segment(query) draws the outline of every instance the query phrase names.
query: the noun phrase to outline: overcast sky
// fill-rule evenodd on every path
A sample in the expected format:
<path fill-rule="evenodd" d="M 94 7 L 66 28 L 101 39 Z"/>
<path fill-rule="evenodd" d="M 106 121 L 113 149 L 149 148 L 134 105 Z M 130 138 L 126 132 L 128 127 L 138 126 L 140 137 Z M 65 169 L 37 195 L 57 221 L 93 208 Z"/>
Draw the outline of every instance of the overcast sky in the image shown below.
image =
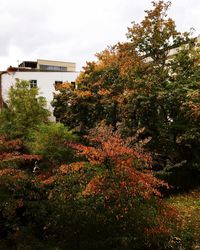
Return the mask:
<path fill-rule="evenodd" d="M 113 45 L 120 41 L 126 41 L 127 27 L 130 27 L 132 21 L 140 22 L 144 16 L 144 10 L 151 8 L 151 0 L 0 0 L 0 70 L 4 70 L 10 65 L 17 67 L 18 61 L 44 59 L 71 61 L 77 63 L 77 70 L 79 70 L 84 66 L 86 61 L 90 61 L 95 59 L 94 55 L 104 49 L 109 45 Z M 172 5 L 169 12 L 169 16 L 175 20 L 179 31 L 188 31 L 192 27 L 196 29 L 194 36 L 200 34 L 200 0 L 172 0 Z"/>

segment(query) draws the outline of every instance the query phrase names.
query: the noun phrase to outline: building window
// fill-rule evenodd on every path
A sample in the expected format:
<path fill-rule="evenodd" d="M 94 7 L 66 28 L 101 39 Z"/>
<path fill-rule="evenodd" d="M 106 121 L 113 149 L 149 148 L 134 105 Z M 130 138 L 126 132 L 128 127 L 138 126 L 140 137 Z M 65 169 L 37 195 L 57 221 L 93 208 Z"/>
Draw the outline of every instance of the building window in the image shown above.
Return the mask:
<path fill-rule="evenodd" d="M 37 80 L 31 80 L 29 81 L 30 83 L 30 88 L 37 88 Z"/>
<path fill-rule="evenodd" d="M 55 87 L 61 86 L 60 85 L 64 82 L 60 81 L 55 81 Z"/>
<path fill-rule="evenodd" d="M 55 90 L 58 90 L 59 86 L 61 86 L 63 82 L 61 81 L 55 81 L 54 87 L 55 85 Z"/>
<path fill-rule="evenodd" d="M 76 86 L 75 82 L 71 82 L 71 84 L 75 90 Z"/>
<path fill-rule="evenodd" d="M 63 72 L 67 71 L 67 67 L 58 66 L 46 65 L 40 65 L 39 68 L 40 66 L 40 70 L 49 71 L 59 71 L 60 72 L 61 71 L 65 71 Z"/>
<path fill-rule="evenodd" d="M 62 81 L 55 81 L 55 85 L 59 85 L 63 83 Z"/>

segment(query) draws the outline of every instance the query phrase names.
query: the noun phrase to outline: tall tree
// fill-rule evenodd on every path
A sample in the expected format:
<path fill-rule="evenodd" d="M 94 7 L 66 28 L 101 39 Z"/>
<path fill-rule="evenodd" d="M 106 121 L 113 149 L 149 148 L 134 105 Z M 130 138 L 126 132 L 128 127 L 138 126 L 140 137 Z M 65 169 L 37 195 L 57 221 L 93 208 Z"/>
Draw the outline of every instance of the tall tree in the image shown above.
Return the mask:
<path fill-rule="evenodd" d="M 199 51 L 194 46 L 195 44 L 194 39 L 189 39 L 189 33 L 182 34 L 176 30 L 175 24 L 173 20 L 167 17 L 167 11 L 170 6 L 170 2 L 159 1 L 158 3 L 153 2 L 154 10 L 146 11 L 147 15 L 140 24 L 133 23 L 133 27 L 129 28 L 128 37 L 131 41 L 130 43 L 132 47 L 141 56 L 143 63 L 137 64 L 137 67 L 130 68 L 127 75 L 130 82 L 129 89 L 125 98 L 126 102 L 121 113 L 125 123 L 124 126 L 130 133 L 134 131 L 133 128 L 145 127 L 148 135 L 152 136 L 152 149 L 166 150 L 166 146 L 171 147 L 170 143 L 176 136 L 169 129 L 173 126 L 177 126 L 177 114 L 182 115 L 180 123 L 186 129 L 185 119 L 182 108 L 183 100 L 187 100 L 193 91 L 198 92 L 199 86 L 199 66 L 197 62 L 199 62 Z"/>
<path fill-rule="evenodd" d="M 128 35 L 130 42 L 129 47 L 134 51 L 133 55 L 138 54 L 143 61 L 136 64 L 136 67 L 126 67 L 126 76 L 129 83 L 128 88 L 123 96 L 124 99 L 121 112 L 121 127 L 125 134 L 133 134 L 139 128 L 144 127 L 144 137 L 149 136 L 153 137 L 149 145 L 150 150 L 156 154 L 168 159 L 164 164 L 170 163 L 170 167 L 165 167 L 168 172 L 172 165 L 177 166 L 186 166 L 179 170 L 183 176 L 183 169 L 186 169 L 186 180 L 189 172 L 194 167 L 199 169 L 199 156 L 198 151 L 200 150 L 199 123 L 199 86 L 200 68 L 199 64 L 200 60 L 199 46 L 195 39 L 191 38 L 189 33 L 181 33 L 177 31 L 174 21 L 167 17 L 167 11 L 170 6 L 169 2 L 160 1 L 157 3 L 153 3 L 154 9 L 146 12 L 147 14 L 143 21 L 139 24 L 133 23 L 133 27 L 129 28 Z"/>

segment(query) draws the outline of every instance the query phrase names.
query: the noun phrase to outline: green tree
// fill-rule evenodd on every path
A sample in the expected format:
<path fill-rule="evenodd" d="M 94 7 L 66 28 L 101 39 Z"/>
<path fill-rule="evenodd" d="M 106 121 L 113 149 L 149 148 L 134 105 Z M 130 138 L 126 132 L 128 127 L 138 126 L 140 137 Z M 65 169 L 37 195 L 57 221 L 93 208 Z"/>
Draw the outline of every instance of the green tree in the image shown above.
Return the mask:
<path fill-rule="evenodd" d="M 197 177 L 197 172 L 193 172 L 195 168 L 199 168 L 200 133 L 199 126 L 199 85 L 200 69 L 199 65 L 200 59 L 199 46 L 194 38 L 190 38 L 190 33 L 181 33 L 177 31 L 174 21 L 167 17 L 167 12 L 170 6 L 170 2 L 158 1 L 160 2 L 153 3 L 154 9 L 146 12 L 147 14 L 142 22 L 138 24 L 134 23 L 132 27 L 128 29 L 128 36 L 130 43 L 127 54 L 133 54 L 137 53 L 142 60 L 140 63 L 137 62 L 135 67 L 126 67 L 126 72 L 125 77 L 127 78 L 128 88 L 123 96 L 124 99 L 121 111 L 121 127 L 125 134 L 129 135 L 139 128 L 145 128 L 143 136 L 151 136 L 152 138 L 148 146 L 151 151 L 155 154 L 159 164 L 163 166 L 165 170 L 165 174 L 176 173 L 174 181 L 171 175 L 167 179 L 176 186 L 187 185 L 191 185 L 191 179 L 195 182 L 193 177 Z M 180 183 L 173 183 L 175 182 L 179 179 Z"/>
<path fill-rule="evenodd" d="M 141 127 L 145 127 L 154 139 L 159 138 L 161 128 L 168 120 L 168 113 L 164 108 L 163 103 L 160 97 L 170 79 L 171 71 L 169 65 L 169 54 L 172 48 L 176 48 L 189 41 L 188 34 L 182 34 L 176 30 L 175 22 L 172 19 L 167 17 L 167 11 L 170 6 L 170 2 L 159 1 L 158 3 L 153 2 L 153 10 L 145 11 L 147 14 L 142 22 L 138 24 L 134 22 L 132 27 L 128 29 L 127 37 L 130 39 L 130 44 L 129 53 L 131 54 L 130 47 L 134 51 L 133 56 L 136 52 L 140 59 L 140 63 L 128 70 L 126 76 L 129 82 L 129 90 L 125 98 L 129 100 L 124 107 L 128 116 L 125 120 L 127 126 L 136 128 Z M 122 117 L 124 114 L 122 111 Z"/>
<path fill-rule="evenodd" d="M 62 124 L 60 123 L 52 123 L 50 124 L 42 124 L 37 127 L 37 130 L 35 130 L 30 134 L 29 141 L 27 145 L 29 150 L 34 154 L 41 155 L 45 161 L 51 164 L 54 163 L 54 164 L 58 164 L 70 162 L 73 158 L 74 154 L 72 149 L 65 143 L 73 141 L 77 139 L 78 138 Z"/>
<path fill-rule="evenodd" d="M 131 41 L 132 46 L 138 53 L 142 57 L 143 63 L 129 71 L 127 75 L 130 82 L 129 92 L 126 97 L 127 101 L 123 107 L 121 112 L 124 123 L 124 128 L 131 133 L 136 129 L 142 127 L 146 128 L 146 135 L 151 136 L 152 140 L 150 144 L 152 150 L 164 154 L 168 154 L 172 159 L 181 160 L 196 158 L 198 154 L 194 153 L 188 159 L 186 156 L 189 149 L 194 148 L 194 152 L 199 149 L 199 132 L 198 119 L 199 101 L 197 100 L 199 95 L 199 85 L 200 69 L 199 64 L 200 56 L 198 46 L 195 42 L 195 39 L 189 39 L 189 33 L 182 34 L 176 31 L 176 27 L 174 21 L 167 17 L 167 13 L 170 3 L 164 3 L 164 0 L 154 4 L 154 10 L 146 11 L 147 15 L 140 24 L 133 24 L 133 28 L 129 28 L 128 37 Z M 182 137 L 189 137 L 181 146 L 180 142 Z M 179 52 L 174 53 L 178 48 Z"/>
<path fill-rule="evenodd" d="M 46 107 L 46 102 L 45 98 L 39 95 L 39 88 L 30 88 L 30 85 L 28 81 L 23 81 L 17 80 L 15 85 L 10 88 L 8 96 L 7 107 L 2 110 L 0 114 L 0 133 L 6 137 L 15 138 L 19 137 L 22 138 L 27 138 L 30 129 L 36 128 L 39 124 L 44 123 L 48 123 L 50 114 Z"/>

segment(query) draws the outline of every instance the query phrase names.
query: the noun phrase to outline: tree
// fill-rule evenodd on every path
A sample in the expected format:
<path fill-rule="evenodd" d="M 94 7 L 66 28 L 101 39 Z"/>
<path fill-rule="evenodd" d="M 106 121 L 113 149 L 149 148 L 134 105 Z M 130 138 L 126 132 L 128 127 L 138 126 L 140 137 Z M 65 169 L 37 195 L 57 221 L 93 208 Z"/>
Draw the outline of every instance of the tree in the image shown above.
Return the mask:
<path fill-rule="evenodd" d="M 121 94 L 122 88 L 122 83 L 120 79 L 118 69 L 119 69 L 117 56 L 115 48 L 110 48 L 96 55 L 99 60 L 97 63 L 93 62 L 89 63 L 84 67 L 84 71 L 80 74 L 76 82 L 77 88 L 74 87 L 67 83 L 60 86 L 58 90 L 59 92 L 54 95 L 54 99 L 52 105 L 54 108 L 54 114 L 58 121 L 62 122 L 70 128 L 82 133 L 87 133 L 90 128 L 94 128 L 100 121 L 104 119 L 106 123 L 115 126 L 118 119 L 118 111 L 117 96 Z"/>
<path fill-rule="evenodd" d="M 32 131 L 32 132 L 29 137 L 29 140 L 26 146 L 28 147 L 29 151 L 42 157 L 44 161 L 51 165 L 55 164 L 58 165 L 62 163 L 64 163 L 71 162 L 74 157 L 74 153 L 73 150 L 66 145 L 67 142 L 73 141 L 77 139 L 78 138 L 62 124 L 60 123 L 52 123 L 50 124 L 42 124 L 37 127 L 37 130 Z"/>
<path fill-rule="evenodd" d="M 150 150 L 158 156 L 157 159 L 161 167 L 163 163 L 160 158 L 165 158 L 164 166 L 170 161 L 170 168 L 166 168 L 167 171 L 173 171 L 178 172 L 178 175 L 182 174 L 181 183 L 172 183 L 176 186 L 180 186 L 197 176 L 197 172 L 193 172 L 192 168 L 199 168 L 199 154 L 200 144 L 198 120 L 199 100 L 197 100 L 199 95 L 199 83 L 200 69 L 199 65 L 200 59 L 199 47 L 195 40 L 191 38 L 189 33 L 181 33 L 177 31 L 174 21 L 167 17 L 167 12 L 171 2 L 158 1 L 153 3 L 154 9 L 146 12 L 147 14 L 143 21 L 139 24 L 133 23 L 133 25 L 128 31 L 128 37 L 130 40 L 130 47 L 138 53 L 143 62 L 137 63 L 136 67 L 129 68 L 126 72 L 126 76 L 129 82 L 129 90 L 124 97 L 121 113 L 121 125 L 123 132 L 129 135 L 136 130 L 143 127 L 145 128 L 143 136 L 151 136 L 152 138 L 148 146 Z M 182 167 L 172 169 L 172 165 Z"/>
<path fill-rule="evenodd" d="M 13 138 L 22 137 L 20 138 L 25 138 L 28 136 L 29 130 L 34 128 L 38 125 L 42 123 L 48 123 L 49 115 L 50 117 L 50 112 L 46 108 L 46 102 L 45 98 L 39 95 L 39 88 L 29 88 L 29 82 L 25 81 L 21 81 L 17 80 L 15 85 L 10 88 L 8 96 L 7 107 L 2 110 L 0 114 L 0 133 L 8 137 Z"/>
<path fill-rule="evenodd" d="M 169 155 L 173 158 L 185 159 L 185 151 L 178 142 L 178 137 L 188 132 L 188 127 L 195 129 L 196 132 L 199 131 L 196 119 L 194 115 L 198 113 L 198 103 L 197 98 L 199 91 L 199 77 L 200 73 L 199 62 L 199 50 L 194 39 L 189 39 L 189 33 L 180 34 L 176 31 L 175 24 L 171 19 L 167 19 L 167 11 L 171 3 L 166 3 L 160 1 L 153 4 L 155 8 L 150 11 L 146 11 L 147 15 L 140 24 L 134 24 L 132 28 L 129 28 L 128 38 L 131 40 L 131 44 L 143 58 L 144 64 L 137 68 L 130 70 L 132 79 L 129 93 L 127 98 L 128 102 L 124 107 L 124 111 L 122 115 L 126 114 L 125 123 L 125 128 L 129 127 L 131 133 L 132 127 L 136 128 L 145 127 L 147 135 L 152 136 L 152 149 Z M 193 113 L 193 119 L 186 114 L 186 106 L 189 108 L 186 103 L 190 104 Z M 173 48 L 179 49 L 179 52 L 172 55 L 170 54 Z M 199 138 L 197 135 L 196 146 L 199 145 Z"/>

